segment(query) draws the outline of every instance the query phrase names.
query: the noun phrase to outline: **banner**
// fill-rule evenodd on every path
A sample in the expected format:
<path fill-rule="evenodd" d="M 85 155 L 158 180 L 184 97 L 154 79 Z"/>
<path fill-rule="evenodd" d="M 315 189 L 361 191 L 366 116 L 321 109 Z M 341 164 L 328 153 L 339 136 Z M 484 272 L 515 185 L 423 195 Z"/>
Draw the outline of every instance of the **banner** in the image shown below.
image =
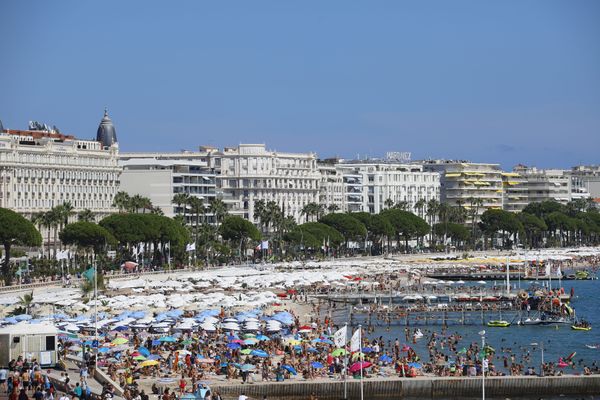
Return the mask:
<path fill-rule="evenodd" d="M 87 280 L 91 282 L 94 281 L 95 277 L 95 272 L 93 267 L 91 267 L 82 273 L 82 274 Z"/>
<path fill-rule="evenodd" d="M 187 252 L 194 251 L 196 250 L 196 246 L 195 241 L 194 243 L 188 244 L 186 246 L 186 250 Z"/>
<path fill-rule="evenodd" d="M 352 336 L 351 341 L 350 348 L 351 352 L 353 352 L 360 351 L 361 347 L 361 328 L 358 328 L 354 333 Z"/>
<path fill-rule="evenodd" d="M 345 346 L 347 341 L 347 326 L 345 326 L 340 329 L 334 333 L 334 342 L 337 347 L 340 348 Z"/>

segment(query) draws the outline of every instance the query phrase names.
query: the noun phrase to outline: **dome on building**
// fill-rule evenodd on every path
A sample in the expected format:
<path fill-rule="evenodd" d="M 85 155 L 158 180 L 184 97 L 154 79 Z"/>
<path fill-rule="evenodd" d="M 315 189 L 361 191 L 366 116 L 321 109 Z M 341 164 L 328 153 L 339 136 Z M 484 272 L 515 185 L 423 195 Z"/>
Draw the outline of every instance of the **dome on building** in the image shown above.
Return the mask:
<path fill-rule="evenodd" d="M 109 147 L 117 142 L 116 131 L 111 119 L 109 118 L 107 109 L 105 109 L 104 116 L 98 128 L 97 134 L 96 141 L 101 142 L 103 147 Z"/>

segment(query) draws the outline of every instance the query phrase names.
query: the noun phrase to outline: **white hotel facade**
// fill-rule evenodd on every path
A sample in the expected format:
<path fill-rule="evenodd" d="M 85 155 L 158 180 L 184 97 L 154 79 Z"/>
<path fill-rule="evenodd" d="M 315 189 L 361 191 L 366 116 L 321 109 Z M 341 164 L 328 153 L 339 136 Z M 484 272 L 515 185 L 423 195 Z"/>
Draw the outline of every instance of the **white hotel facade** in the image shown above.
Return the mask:
<path fill-rule="evenodd" d="M 47 211 L 54 207 L 67 202 L 71 203 L 75 213 L 88 209 L 99 219 L 116 211 L 113 205 L 113 199 L 119 187 L 120 168 L 118 164 L 118 146 L 111 122 L 109 132 L 112 136 L 104 142 L 100 140 L 84 140 L 50 131 L 0 129 L 0 207 L 8 208 L 30 218 L 34 213 Z M 104 134 L 110 120 L 106 114 L 97 133 Z"/>

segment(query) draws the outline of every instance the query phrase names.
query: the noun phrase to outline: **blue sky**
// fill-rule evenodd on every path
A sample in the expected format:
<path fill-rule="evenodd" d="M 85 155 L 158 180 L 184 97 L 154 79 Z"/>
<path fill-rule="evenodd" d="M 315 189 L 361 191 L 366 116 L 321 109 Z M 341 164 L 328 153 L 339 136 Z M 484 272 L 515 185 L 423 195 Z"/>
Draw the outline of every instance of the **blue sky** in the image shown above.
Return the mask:
<path fill-rule="evenodd" d="M 380 156 L 387 151 L 412 151 L 414 158 L 439 157 L 501 163 L 507 169 L 519 162 L 544 167 L 568 167 L 577 163 L 600 163 L 600 2 L 592 0 L 490 1 L 232 1 L 228 2 L 170 1 L 22 1 L 0 2 L 0 119 L 7 128 L 23 129 L 31 119 L 57 125 L 64 132 L 87 138 L 94 137 L 104 106 L 108 106 L 123 151 L 196 149 L 201 143 L 221 146 L 258 142 L 280 151 L 315 151 L 322 157 Z"/>

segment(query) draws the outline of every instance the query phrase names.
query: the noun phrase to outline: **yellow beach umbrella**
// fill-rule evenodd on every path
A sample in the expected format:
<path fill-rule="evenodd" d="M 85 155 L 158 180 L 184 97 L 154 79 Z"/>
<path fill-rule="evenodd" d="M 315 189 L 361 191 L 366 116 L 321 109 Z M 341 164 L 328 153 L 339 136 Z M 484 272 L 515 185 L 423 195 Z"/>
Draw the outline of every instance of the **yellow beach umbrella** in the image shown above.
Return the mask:
<path fill-rule="evenodd" d="M 117 337 L 119 338 L 114 339 L 111 343 L 115 345 L 120 345 L 125 344 L 129 342 L 128 339 L 121 337 Z"/>
<path fill-rule="evenodd" d="M 156 360 L 148 360 L 144 361 L 138 365 L 140 367 L 155 366 L 159 364 L 160 363 Z"/>

